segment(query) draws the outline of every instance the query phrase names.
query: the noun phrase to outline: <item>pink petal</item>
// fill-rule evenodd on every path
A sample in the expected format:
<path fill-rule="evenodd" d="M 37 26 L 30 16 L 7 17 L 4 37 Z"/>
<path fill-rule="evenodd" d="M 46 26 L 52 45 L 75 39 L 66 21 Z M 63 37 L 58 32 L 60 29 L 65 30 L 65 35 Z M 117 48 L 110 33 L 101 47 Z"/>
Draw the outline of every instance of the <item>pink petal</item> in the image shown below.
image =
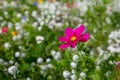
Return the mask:
<path fill-rule="evenodd" d="M 68 48 L 70 46 L 67 44 L 61 44 L 59 48 L 62 49 Z"/>
<path fill-rule="evenodd" d="M 74 36 L 74 32 L 72 28 L 66 28 L 65 33 L 66 38 L 69 39 L 72 37 L 70 36 Z"/>
<path fill-rule="evenodd" d="M 76 33 L 74 34 L 78 37 L 83 33 L 85 29 L 84 25 L 80 25 L 80 27 L 76 28 L 74 32 Z"/>
<path fill-rule="evenodd" d="M 58 40 L 62 42 L 66 42 L 68 40 L 64 37 L 59 37 Z"/>
<path fill-rule="evenodd" d="M 120 65 L 120 60 L 119 62 L 115 62 L 116 65 Z"/>
<path fill-rule="evenodd" d="M 76 43 L 74 43 L 70 46 L 73 48 L 77 47 L 76 46 Z"/>
<path fill-rule="evenodd" d="M 88 33 L 84 34 L 79 40 L 81 42 L 85 42 L 89 40 L 90 34 Z"/>

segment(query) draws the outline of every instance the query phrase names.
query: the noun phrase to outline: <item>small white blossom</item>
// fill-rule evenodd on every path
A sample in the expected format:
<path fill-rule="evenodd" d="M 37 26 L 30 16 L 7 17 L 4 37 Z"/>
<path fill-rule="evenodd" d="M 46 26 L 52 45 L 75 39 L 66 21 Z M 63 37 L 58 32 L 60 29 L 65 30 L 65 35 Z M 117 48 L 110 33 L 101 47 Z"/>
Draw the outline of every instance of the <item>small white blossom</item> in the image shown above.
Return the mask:
<path fill-rule="evenodd" d="M 8 14 L 7 10 L 6 12 L 5 10 L 4 15 L 7 16 Z"/>
<path fill-rule="evenodd" d="M 71 73 L 74 74 L 75 74 L 75 70 L 72 70 Z"/>
<path fill-rule="evenodd" d="M 48 63 L 52 60 L 49 58 L 47 58 L 46 61 Z"/>
<path fill-rule="evenodd" d="M 52 50 L 51 53 L 52 56 L 55 56 L 56 52 L 57 51 Z"/>
<path fill-rule="evenodd" d="M 52 64 L 48 64 L 48 68 L 53 68 L 53 65 Z"/>
<path fill-rule="evenodd" d="M 27 77 L 26 80 L 31 80 L 31 78 L 29 77 Z"/>
<path fill-rule="evenodd" d="M 71 80 L 77 80 L 77 76 L 74 74 L 70 76 Z"/>
<path fill-rule="evenodd" d="M 14 28 L 18 31 L 22 29 L 22 26 L 18 25 Z"/>
<path fill-rule="evenodd" d="M 21 53 L 20 52 L 16 52 L 15 55 L 16 58 L 20 57 Z"/>
<path fill-rule="evenodd" d="M 14 25 L 10 22 L 8 24 L 9 29 L 10 28 Z"/>
<path fill-rule="evenodd" d="M 16 7 L 17 6 L 16 2 L 12 1 L 11 0 L 10 6 L 12 7 Z"/>
<path fill-rule="evenodd" d="M 1 57 L 0 59 L 0 63 L 3 63 L 4 61 Z"/>
<path fill-rule="evenodd" d="M 49 67 L 46 65 L 41 65 L 40 67 L 43 71 L 47 69 Z"/>
<path fill-rule="evenodd" d="M 43 62 L 43 58 L 39 57 L 37 60 L 38 65 L 39 64 Z"/>
<path fill-rule="evenodd" d="M 12 64 L 15 62 L 12 60 L 10 60 L 9 63 Z"/>
<path fill-rule="evenodd" d="M 54 57 L 55 60 L 59 60 L 61 57 L 61 53 L 59 52 L 57 52 Z"/>
<path fill-rule="evenodd" d="M 21 18 L 22 16 L 21 12 L 20 14 L 19 12 L 17 15 L 17 18 Z"/>
<path fill-rule="evenodd" d="M 38 26 L 38 22 L 35 22 L 31 25 L 35 28 Z"/>
<path fill-rule="evenodd" d="M 42 29 L 42 27 L 40 25 L 38 28 L 38 31 L 41 31 Z"/>
<path fill-rule="evenodd" d="M 33 11 L 32 13 L 32 17 L 36 17 L 37 15 L 37 11 Z"/>
<path fill-rule="evenodd" d="M 80 76 L 84 78 L 85 76 L 86 78 L 86 73 L 85 72 L 81 72 L 80 75 Z"/>
<path fill-rule="evenodd" d="M 71 66 L 72 68 L 76 68 L 77 67 L 77 63 L 73 62 L 71 62 Z"/>
<path fill-rule="evenodd" d="M 44 37 L 42 36 L 36 36 L 36 40 L 37 44 L 40 44 L 44 39 Z"/>
<path fill-rule="evenodd" d="M 114 61 L 109 60 L 111 61 L 107 62 L 111 65 L 115 64 L 112 62 Z"/>
<path fill-rule="evenodd" d="M 17 39 L 17 35 L 13 36 L 12 39 L 13 41 L 17 41 L 18 37 Z"/>
<path fill-rule="evenodd" d="M 44 21 L 41 21 L 40 24 L 42 27 L 44 25 Z"/>
<path fill-rule="evenodd" d="M 79 57 L 79 56 L 75 54 L 73 57 L 73 61 L 77 61 Z"/>
<path fill-rule="evenodd" d="M 69 78 L 70 76 L 70 72 L 66 70 L 64 71 L 63 72 L 63 77 L 65 78 Z"/>
<path fill-rule="evenodd" d="M 25 11 L 25 15 L 29 15 L 29 11 Z"/>
<path fill-rule="evenodd" d="M 98 70 L 100 70 L 100 66 L 96 66 L 96 70 L 100 71 Z"/>
<path fill-rule="evenodd" d="M 15 66 L 10 66 L 8 69 L 8 73 L 10 73 L 12 75 L 16 75 L 19 71 L 17 67 Z"/>
<path fill-rule="evenodd" d="M 21 53 L 21 57 L 25 57 L 26 56 L 25 53 Z"/>
<path fill-rule="evenodd" d="M 110 77 L 111 71 L 109 71 L 105 73 L 106 78 L 107 77 Z"/>
<path fill-rule="evenodd" d="M 11 46 L 7 41 L 4 45 L 4 48 L 9 49 Z"/>

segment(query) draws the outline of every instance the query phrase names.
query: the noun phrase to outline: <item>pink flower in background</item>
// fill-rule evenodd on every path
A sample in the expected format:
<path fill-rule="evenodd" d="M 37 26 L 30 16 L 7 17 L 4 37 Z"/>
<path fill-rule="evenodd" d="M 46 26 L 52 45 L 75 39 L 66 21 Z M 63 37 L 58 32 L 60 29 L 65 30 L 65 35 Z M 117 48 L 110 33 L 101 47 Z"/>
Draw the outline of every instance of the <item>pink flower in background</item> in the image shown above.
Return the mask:
<path fill-rule="evenodd" d="M 8 31 L 8 27 L 7 26 L 3 28 L 2 29 L 2 33 L 6 33 Z"/>
<path fill-rule="evenodd" d="M 65 32 L 65 36 L 63 37 L 59 37 L 59 39 L 58 37 L 59 41 L 64 42 L 64 44 L 60 45 L 60 49 L 64 49 L 69 47 L 69 46 L 73 48 L 75 48 L 77 43 L 80 42 L 84 42 L 88 41 L 90 34 L 88 33 L 83 33 L 85 32 L 85 28 L 84 25 L 80 25 L 78 28 L 74 29 L 70 28 L 66 28 Z"/>
<path fill-rule="evenodd" d="M 115 70 L 118 74 L 120 73 L 120 61 L 114 63 L 116 64 Z M 120 77 L 119 77 L 119 80 L 120 80 Z M 120 75 L 119 76 L 120 76 Z"/>
<path fill-rule="evenodd" d="M 114 63 L 117 65 L 120 65 L 120 61 Z"/>

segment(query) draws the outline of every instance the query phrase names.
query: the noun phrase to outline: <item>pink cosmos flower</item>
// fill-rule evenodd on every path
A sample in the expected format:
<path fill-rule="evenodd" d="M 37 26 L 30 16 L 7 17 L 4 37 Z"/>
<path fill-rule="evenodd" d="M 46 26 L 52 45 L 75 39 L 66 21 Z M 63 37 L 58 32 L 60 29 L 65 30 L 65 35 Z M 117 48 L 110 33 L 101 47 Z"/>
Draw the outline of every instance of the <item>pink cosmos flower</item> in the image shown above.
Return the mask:
<path fill-rule="evenodd" d="M 84 42 L 88 41 L 90 34 L 89 33 L 85 33 L 85 29 L 84 25 L 80 25 L 78 28 L 74 29 L 70 28 L 66 28 L 65 32 L 65 36 L 64 37 L 60 37 L 58 38 L 59 40 L 60 41 L 65 43 L 60 45 L 60 49 L 64 49 L 69 47 L 69 46 L 73 48 L 75 48 L 77 43 L 80 42 Z"/>
<path fill-rule="evenodd" d="M 3 28 L 2 29 L 2 33 L 6 33 L 8 31 L 8 27 L 7 26 Z"/>

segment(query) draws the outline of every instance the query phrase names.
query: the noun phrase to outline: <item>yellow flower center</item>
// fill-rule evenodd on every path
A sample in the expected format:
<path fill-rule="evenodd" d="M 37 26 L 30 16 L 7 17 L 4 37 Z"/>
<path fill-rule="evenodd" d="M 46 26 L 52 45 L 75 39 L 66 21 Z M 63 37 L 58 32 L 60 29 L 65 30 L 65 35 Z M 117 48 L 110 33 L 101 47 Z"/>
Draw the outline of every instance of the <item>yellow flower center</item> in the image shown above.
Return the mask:
<path fill-rule="evenodd" d="M 43 3 L 43 0 L 38 0 L 38 3 L 41 4 Z"/>
<path fill-rule="evenodd" d="M 12 36 L 14 36 L 18 34 L 16 31 L 12 31 Z"/>
<path fill-rule="evenodd" d="M 71 37 L 71 41 L 75 41 L 77 39 L 76 36 L 72 36 L 74 37 Z"/>

